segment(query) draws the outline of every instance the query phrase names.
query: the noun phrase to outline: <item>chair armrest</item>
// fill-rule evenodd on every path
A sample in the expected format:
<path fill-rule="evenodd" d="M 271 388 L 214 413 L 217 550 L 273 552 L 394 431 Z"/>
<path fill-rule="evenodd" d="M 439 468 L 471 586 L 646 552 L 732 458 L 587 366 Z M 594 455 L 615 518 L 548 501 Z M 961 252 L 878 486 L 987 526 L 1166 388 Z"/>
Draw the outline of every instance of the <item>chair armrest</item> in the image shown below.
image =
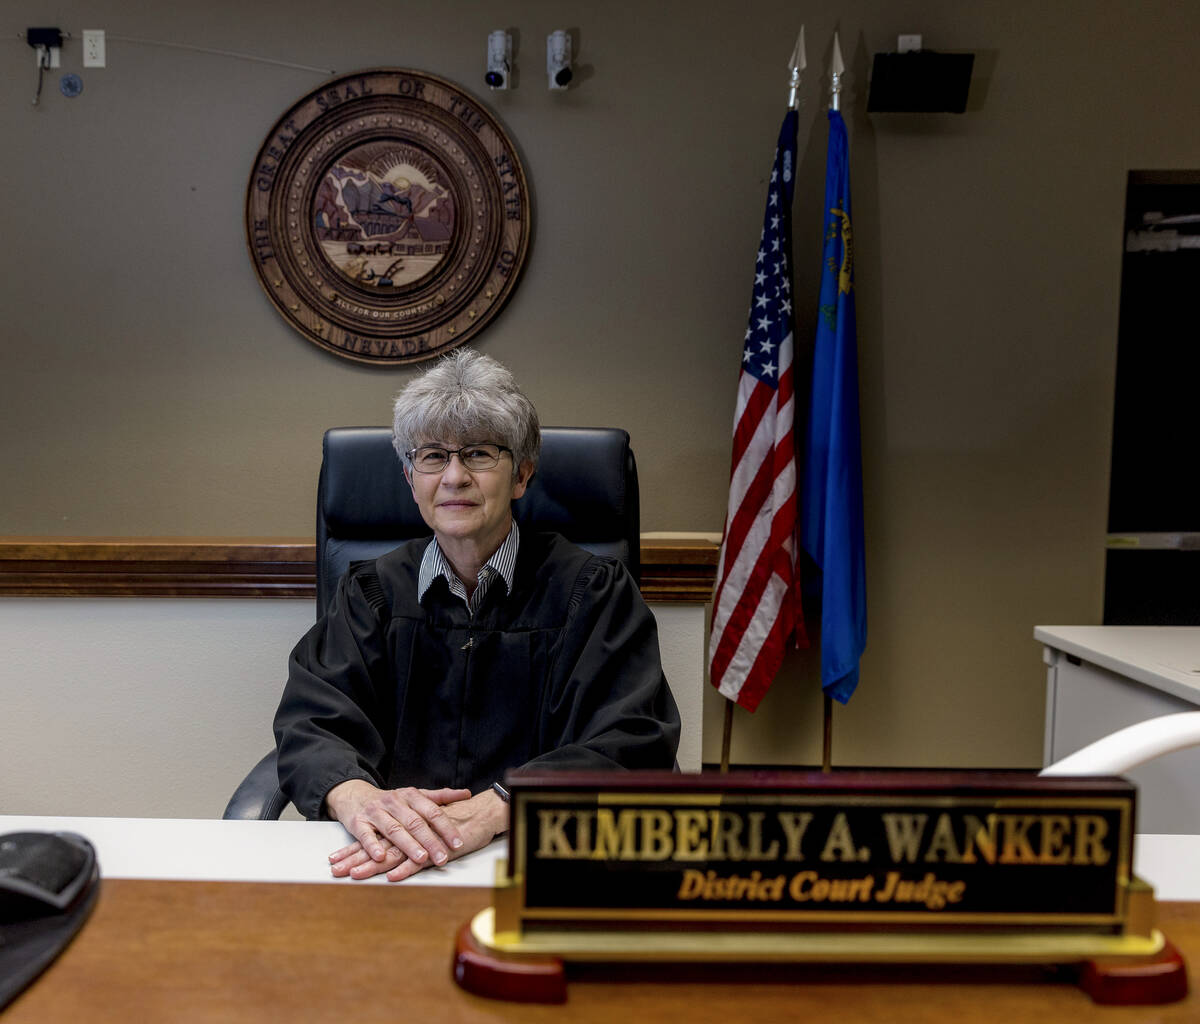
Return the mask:
<path fill-rule="evenodd" d="M 277 751 L 273 748 L 251 770 L 232 795 L 223 814 L 223 819 L 273 820 L 278 818 L 289 801 L 279 788 L 277 769 Z"/>
<path fill-rule="evenodd" d="M 1102 775 L 1124 773 L 1151 759 L 1185 748 L 1200 745 L 1200 712 L 1180 712 L 1150 719 L 1128 726 L 1093 742 L 1040 771 L 1041 776 Z"/>

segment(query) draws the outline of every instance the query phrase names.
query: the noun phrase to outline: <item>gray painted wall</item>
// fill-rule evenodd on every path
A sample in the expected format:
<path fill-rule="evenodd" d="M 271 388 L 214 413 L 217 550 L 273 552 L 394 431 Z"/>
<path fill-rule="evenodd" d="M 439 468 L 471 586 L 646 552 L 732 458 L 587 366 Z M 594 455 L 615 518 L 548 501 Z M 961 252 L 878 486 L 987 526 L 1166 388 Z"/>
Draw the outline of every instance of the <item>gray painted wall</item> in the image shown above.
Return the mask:
<path fill-rule="evenodd" d="M 785 95 L 784 64 L 801 21 L 809 41 L 795 228 L 800 323 L 811 327 L 818 271 L 825 136 L 821 83 L 836 23 L 851 76 L 845 107 L 851 134 L 866 481 L 870 641 L 860 693 L 836 718 L 835 761 L 874 764 L 1038 764 L 1041 744 L 1042 668 L 1031 634 L 1034 623 L 1099 621 L 1125 171 L 1131 168 L 1200 166 L 1193 100 L 1200 91 L 1200 5 L 1183 2 L 957 2 L 729 3 L 454 3 L 108 2 L 9 0 L 0 17 L 0 178 L 6 192 L 0 337 L 0 534 L 272 535 L 310 532 L 320 432 L 330 424 L 384 421 L 390 396 L 411 373 L 364 368 L 325 354 L 286 327 L 255 283 L 242 232 L 243 193 L 256 149 L 279 114 L 324 75 L 155 43 L 233 51 L 340 71 L 387 64 L 427 69 L 479 92 L 487 31 L 502 26 L 517 30 L 520 88 L 485 97 L 522 149 L 535 198 L 535 245 L 520 289 L 477 346 L 512 366 L 548 423 L 625 424 L 639 453 L 645 530 L 719 530 L 723 519 L 734 389 L 768 166 Z M 927 47 L 978 53 L 971 112 L 965 116 L 866 116 L 869 54 L 893 48 L 898 32 L 923 32 Z M 808 655 L 799 655 L 756 716 L 738 714 L 734 759 L 811 761 L 819 757 L 819 703 Z M 74 33 L 61 69 L 83 74 L 83 96 L 65 100 L 54 72 L 33 109 L 34 56 L 17 33 L 50 22 Z M 559 26 L 575 31 L 580 87 L 555 95 L 543 87 L 544 36 Z M 108 68 L 81 71 L 78 33 L 85 26 L 108 31 Z"/>

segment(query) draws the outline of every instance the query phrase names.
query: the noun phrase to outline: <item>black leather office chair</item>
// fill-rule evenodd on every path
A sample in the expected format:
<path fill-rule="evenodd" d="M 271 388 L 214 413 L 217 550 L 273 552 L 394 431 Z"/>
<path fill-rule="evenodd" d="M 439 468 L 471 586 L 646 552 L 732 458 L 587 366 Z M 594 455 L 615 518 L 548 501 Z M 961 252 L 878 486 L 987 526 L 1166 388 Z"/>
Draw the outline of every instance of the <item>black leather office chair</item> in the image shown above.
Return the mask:
<path fill-rule="evenodd" d="M 539 466 L 523 497 L 514 503 L 514 517 L 523 529 L 556 532 L 591 552 L 621 559 L 636 581 L 640 576 L 640 507 L 636 465 L 626 431 L 613 428 L 543 427 Z M 407 540 L 430 535 L 414 501 L 391 443 L 391 429 L 386 427 L 333 428 L 325 433 L 317 503 L 316 562 L 318 616 L 329 604 L 338 581 L 351 562 L 376 557 Z M 278 787 L 276 753 L 273 749 L 253 768 L 234 793 L 225 810 L 223 818 L 277 819 L 288 802 Z"/>

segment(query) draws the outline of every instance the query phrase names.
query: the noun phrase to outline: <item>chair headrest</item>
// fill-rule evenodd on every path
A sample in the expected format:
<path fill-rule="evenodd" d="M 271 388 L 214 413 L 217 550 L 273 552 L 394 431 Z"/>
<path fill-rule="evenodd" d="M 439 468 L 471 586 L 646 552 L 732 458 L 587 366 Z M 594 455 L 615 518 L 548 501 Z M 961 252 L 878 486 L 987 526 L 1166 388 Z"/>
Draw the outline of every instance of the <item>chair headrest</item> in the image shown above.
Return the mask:
<path fill-rule="evenodd" d="M 636 579 L 639 575 L 640 513 L 636 467 L 627 432 L 614 428 L 543 427 L 540 463 L 523 497 L 514 503 L 514 516 L 522 528 L 556 532 L 591 551 L 620 558 Z M 375 557 L 405 541 L 430 534 L 414 501 L 388 427 L 334 427 L 325 433 L 317 512 L 318 603 L 325 608 L 341 573 L 355 560 Z"/>

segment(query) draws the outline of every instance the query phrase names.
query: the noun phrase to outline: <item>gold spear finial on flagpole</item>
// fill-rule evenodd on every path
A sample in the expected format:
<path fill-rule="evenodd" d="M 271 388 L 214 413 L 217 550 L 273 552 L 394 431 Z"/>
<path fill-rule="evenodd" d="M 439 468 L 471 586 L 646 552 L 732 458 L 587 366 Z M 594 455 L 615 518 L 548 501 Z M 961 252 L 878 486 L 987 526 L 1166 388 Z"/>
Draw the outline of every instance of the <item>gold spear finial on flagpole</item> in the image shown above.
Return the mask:
<path fill-rule="evenodd" d="M 807 65 L 806 56 L 804 25 L 802 25 L 789 61 L 789 84 L 788 107 L 793 110 L 799 110 L 799 90 L 801 75 Z"/>

